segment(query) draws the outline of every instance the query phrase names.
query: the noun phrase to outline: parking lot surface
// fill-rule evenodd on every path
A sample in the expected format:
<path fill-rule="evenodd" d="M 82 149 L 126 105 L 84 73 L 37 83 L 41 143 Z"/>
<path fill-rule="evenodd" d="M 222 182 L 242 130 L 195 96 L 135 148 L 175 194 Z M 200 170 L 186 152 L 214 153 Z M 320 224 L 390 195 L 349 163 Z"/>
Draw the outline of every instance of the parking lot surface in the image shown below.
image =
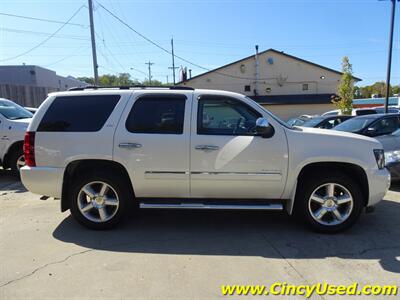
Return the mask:
<path fill-rule="evenodd" d="M 312 284 L 320 282 L 335 284 L 400 284 L 400 186 L 394 186 L 372 215 L 363 215 L 357 225 L 347 232 L 334 235 L 324 235 L 311 232 L 282 213 L 201 211 L 144 211 L 134 214 L 119 228 L 109 231 L 92 231 L 80 226 L 67 213 L 60 213 L 60 202 L 52 199 L 40 200 L 40 196 L 27 192 L 20 182 L 11 177 L 6 171 L 0 169 L 0 299 L 106 298 L 111 299 L 208 299 L 221 298 L 260 299 L 254 296 L 224 297 L 221 293 L 221 284 L 261 284 L 268 285 L 278 281 L 293 284 Z M 330 299 L 334 296 L 312 296 L 316 299 Z"/>

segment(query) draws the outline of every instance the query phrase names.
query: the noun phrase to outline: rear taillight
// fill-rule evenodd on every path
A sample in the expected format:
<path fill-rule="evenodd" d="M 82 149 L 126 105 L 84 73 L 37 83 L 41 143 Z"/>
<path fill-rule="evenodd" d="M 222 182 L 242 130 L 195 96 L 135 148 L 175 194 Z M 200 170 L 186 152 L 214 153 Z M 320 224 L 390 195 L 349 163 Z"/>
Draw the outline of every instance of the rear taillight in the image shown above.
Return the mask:
<path fill-rule="evenodd" d="M 25 133 L 24 144 L 24 153 L 25 161 L 26 165 L 30 167 L 34 167 L 36 166 L 35 157 L 35 150 L 34 146 L 35 140 L 35 132 L 27 132 Z"/>

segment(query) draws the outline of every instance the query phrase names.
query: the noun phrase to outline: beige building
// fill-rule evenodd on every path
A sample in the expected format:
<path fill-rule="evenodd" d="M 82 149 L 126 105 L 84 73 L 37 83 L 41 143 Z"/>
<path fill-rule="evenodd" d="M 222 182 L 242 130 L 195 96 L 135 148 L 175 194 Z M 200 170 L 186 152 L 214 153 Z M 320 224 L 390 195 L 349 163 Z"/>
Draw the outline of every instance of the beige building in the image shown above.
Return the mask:
<path fill-rule="evenodd" d="M 273 49 L 269 49 L 210 71 L 188 79 L 178 84 L 198 88 L 225 90 L 240 93 L 248 96 L 260 103 L 279 116 L 286 119 L 303 114 L 319 114 L 334 108 L 331 102 L 331 96 L 336 94 L 337 89 L 342 73 L 338 71 L 325 67 Z M 354 77 L 354 81 L 360 81 L 361 79 Z"/>

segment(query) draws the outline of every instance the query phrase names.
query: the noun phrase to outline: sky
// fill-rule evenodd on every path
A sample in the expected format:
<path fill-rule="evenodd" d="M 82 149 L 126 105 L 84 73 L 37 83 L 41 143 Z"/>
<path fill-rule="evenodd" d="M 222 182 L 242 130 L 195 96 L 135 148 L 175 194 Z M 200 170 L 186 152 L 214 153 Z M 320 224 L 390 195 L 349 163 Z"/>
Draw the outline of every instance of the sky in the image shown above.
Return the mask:
<path fill-rule="evenodd" d="M 170 39 L 174 38 L 175 54 L 197 65 L 191 65 L 176 58 L 176 66 L 188 66 L 193 76 L 253 54 L 255 44 L 259 45 L 261 51 L 272 48 L 340 71 L 342 57 L 348 55 L 353 66 L 354 75 L 363 79 L 358 85 L 366 85 L 386 79 L 391 1 L 363 0 L 194 0 L 148 0 L 144 1 L 126 0 L 93 0 L 99 74 L 112 74 L 127 72 L 135 79 L 144 80 L 148 73 L 148 67 L 145 63 L 150 61 L 154 79 L 172 82 L 171 55 L 158 48 L 121 23 L 99 5 L 104 6 L 138 32 L 167 50 L 171 48 Z M 24 64 L 37 65 L 51 69 L 64 76 L 93 76 L 88 9 L 86 0 L 60 0 L 46 1 L 0 0 L 0 13 L 54 20 L 58 22 L 47 22 L 0 15 L 0 65 Z M 400 84 L 400 2 L 397 2 L 396 13 L 392 73 L 391 83 Z M 74 15 L 69 24 L 62 25 Z"/>

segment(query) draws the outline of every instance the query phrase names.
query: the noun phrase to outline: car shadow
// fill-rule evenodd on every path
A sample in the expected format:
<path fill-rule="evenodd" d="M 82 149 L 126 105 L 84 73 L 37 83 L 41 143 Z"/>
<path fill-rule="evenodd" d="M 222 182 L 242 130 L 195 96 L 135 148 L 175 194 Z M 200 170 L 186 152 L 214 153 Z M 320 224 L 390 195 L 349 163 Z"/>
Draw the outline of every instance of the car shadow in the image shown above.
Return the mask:
<path fill-rule="evenodd" d="M 12 191 L 16 193 L 22 193 L 27 191 L 23 185 L 22 184 L 19 177 L 12 175 L 11 171 L 0 168 L 0 191 Z"/>
<path fill-rule="evenodd" d="M 338 257 L 344 259 L 364 259 L 378 260 L 382 268 L 391 272 L 400 273 L 400 262 L 396 258 L 400 253 L 400 231 L 400 203 L 385 200 L 376 206 L 375 214 L 363 215 L 357 224 L 351 229 L 343 233 L 332 235 L 326 235 L 313 232 L 298 223 L 284 213 L 274 213 L 241 211 L 142 211 L 130 214 L 130 219 L 114 230 L 104 231 L 95 231 L 89 230 L 77 224 L 70 216 L 64 219 L 53 232 L 54 238 L 64 242 L 76 244 L 88 248 L 105 251 L 139 253 L 167 254 L 254 256 L 279 259 L 318 259 L 330 257 Z"/>

